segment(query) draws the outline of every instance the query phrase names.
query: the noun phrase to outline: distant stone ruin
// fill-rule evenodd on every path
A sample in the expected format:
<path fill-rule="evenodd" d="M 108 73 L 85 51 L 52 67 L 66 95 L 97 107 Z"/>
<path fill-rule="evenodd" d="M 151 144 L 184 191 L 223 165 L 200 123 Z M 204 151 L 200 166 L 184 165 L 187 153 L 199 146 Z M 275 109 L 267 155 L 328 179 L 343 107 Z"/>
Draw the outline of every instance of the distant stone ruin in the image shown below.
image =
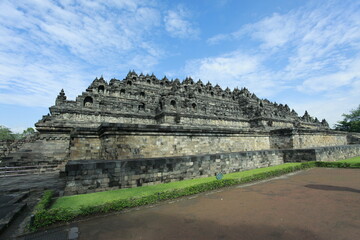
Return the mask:
<path fill-rule="evenodd" d="M 338 159 L 360 154 L 360 145 L 349 145 L 347 133 L 331 130 L 325 119 L 320 121 L 306 113 L 301 117 L 287 105 L 273 103 L 266 99 L 261 99 L 245 88 L 232 90 L 188 78 L 183 81 L 164 78 L 160 80 L 153 75 L 138 75 L 132 70 L 123 80 L 111 79 L 108 83 L 102 78 L 96 78 L 86 90 L 74 100 L 67 100 L 64 90 L 59 93 L 54 106 L 50 107 L 50 112 L 34 125 L 39 133 L 36 140 L 23 144 L 21 148 L 2 158 L 2 165 L 22 165 L 47 164 L 63 166 L 67 163 L 65 175 L 68 179 L 67 193 L 72 194 L 107 189 L 138 186 L 204 176 L 210 176 L 218 172 L 230 172 L 279 164 L 288 161 L 325 160 L 334 157 Z M 321 154 L 317 151 L 305 152 L 316 147 L 325 147 Z M 338 150 L 341 145 L 347 150 Z"/>

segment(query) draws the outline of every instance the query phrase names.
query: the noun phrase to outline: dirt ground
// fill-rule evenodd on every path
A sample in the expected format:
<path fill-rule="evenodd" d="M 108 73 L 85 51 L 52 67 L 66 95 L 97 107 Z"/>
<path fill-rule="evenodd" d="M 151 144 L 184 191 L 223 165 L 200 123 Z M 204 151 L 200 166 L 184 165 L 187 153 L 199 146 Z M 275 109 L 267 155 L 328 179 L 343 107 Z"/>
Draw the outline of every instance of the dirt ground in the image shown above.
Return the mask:
<path fill-rule="evenodd" d="M 360 169 L 332 169 L 316 168 L 289 176 L 248 186 L 239 186 L 217 192 L 202 194 L 150 207 L 144 207 L 108 216 L 95 218 L 77 223 L 80 240 L 101 239 L 241 239 L 263 240 L 268 239 L 322 239 L 326 240 L 359 239 L 360 233 Z"/>

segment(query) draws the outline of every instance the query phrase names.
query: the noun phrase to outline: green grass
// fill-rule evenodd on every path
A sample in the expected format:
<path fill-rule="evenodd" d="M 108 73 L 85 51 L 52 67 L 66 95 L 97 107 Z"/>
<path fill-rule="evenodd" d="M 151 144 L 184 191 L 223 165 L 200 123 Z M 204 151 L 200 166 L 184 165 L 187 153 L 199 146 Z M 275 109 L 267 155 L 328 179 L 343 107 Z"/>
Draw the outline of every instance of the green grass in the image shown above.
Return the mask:
<path fill-rule="evenodd" d="M 224 175 L 224 179 L 236 179 L 248 177 L 257 174 L 264 173 L 269 171 L 285 169 L 285 168 L 299 166 L 302 164 L 300 163 L 286 163 L 280 165 L 262 168 L 260 168 L 244 171 L 240 172 L 236 172 Z"/>
<path fill-rule="evenodd" d="M 360 164 L 360 156 L 356 157 L 348 159 L 337 161 L 338 162 L 354 163 Z"/>
<path fill-rule="evenodd" d="M 101 192 L 92 193 L 69 196 L 62 197 L 57 199 L 51 208 L 62 208 L 69 209 L 74 211 L 78 211 L 81 207 L 94 206 L 118 200 L 124 199 L 139 198 L 152 195 L 159 192 L 163 192 L 177 190 L 186 188 L 201 184 L 208 183 L 215 180 L 215 177 L 208 177 L 204 178 L 200 178 L 180 181 L 174 182 L 134 188 L 123 189 Z M 281 170 L 289 167 L 300 166 L 301 163 L 287 163 L 285 164 L 263 168 L 254 169 L 246 171 L 227 174 L 224 177 L 224 179 L 239 179 L 249 177 L 253 175 L 268 172 L 268 171 Z"/>
<path fill-rule="evenodd" d="M 337 168 L 360 168 L 360 157 L 356 157 L 352 158 L 338 161 L 330 162 L 317 162 L 315 163 L 316 167 L 320 167 Z"/>
<path fill-rule="evenodd" d="M 167 191 L 173 189 L 178 189 L 212 181 L 215 178 L 200 178 L 198 179 L 186 180 L 178 182 L 174 182 L 162 184 L 132 188 L 125 189 L 113 190 L 102 192 L 83 194 L 62 197 L 58 199 L 54 203 L 51 208 L 65 208 L 77 210 L 82 206 L 87 206 L 103 204 L 104 203 L 122 199 L 137 198 L 148 196 L 155 193 Z"/>

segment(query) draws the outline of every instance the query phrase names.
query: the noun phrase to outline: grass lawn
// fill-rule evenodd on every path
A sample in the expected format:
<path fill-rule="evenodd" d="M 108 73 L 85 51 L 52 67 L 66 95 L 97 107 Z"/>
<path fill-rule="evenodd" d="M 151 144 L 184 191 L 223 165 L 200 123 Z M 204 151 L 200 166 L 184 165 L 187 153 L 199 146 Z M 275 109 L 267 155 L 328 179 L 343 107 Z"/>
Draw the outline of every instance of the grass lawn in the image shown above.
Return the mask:
<path fill-rule="evenodd" d="M 79 210 L 81 206 L 94 206 L 99 205 L 117 200 L 124 199 L 137 198 L 151 195 L 160 192 L 171 191 L 177 189 L 181 189 L 204 183 L 215 181 L 215 177 L 207 177 L 205 178 L 200 178 L 180 181 L 174 182 L 134 188 L 121 189 L 102 192 L 84 194 L 69 196 L 58 198 L 55 202 L 51 207 L 52 209 L 57 208 L 63 208 L 75 211 Z M 287 163 L 281 165 L 263 168 L 254 169 L 246 171 L 227 174 L 224 177 L 224 179 L 238 179 L 251 176 L 257 174 L 277 170 L 285 169 L 291 167 L 300 166 L 302 163 Z"/>
<path fill-rule="evenodd" d="M 360 163 L 360 156 L 352 158 L 349 159 L 337 161 L 339 162 L 354 163 Z"/>

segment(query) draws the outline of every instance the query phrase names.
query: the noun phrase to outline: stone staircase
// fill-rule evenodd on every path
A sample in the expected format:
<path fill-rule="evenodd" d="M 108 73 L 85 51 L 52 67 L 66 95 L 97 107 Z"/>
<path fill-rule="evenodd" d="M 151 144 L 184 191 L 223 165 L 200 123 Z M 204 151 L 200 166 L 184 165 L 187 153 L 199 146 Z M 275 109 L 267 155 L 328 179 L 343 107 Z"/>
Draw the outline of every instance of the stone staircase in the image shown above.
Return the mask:
<path fill-rule="evenodd" d="M 22 166 L 10 167 L 4 166 L 6 167 L 0 167 L 0 178 L 9 177 L 23 176 L 30 175 L 41 174 L 48 173 L 57 172 L 60 170 L 58 166 L 59 165 L 34 165 L 30 166 Z"/>
<path fill-rule="evenodd" d="M 54 171 L 58 171 L 62 169 L 67 155 L 68 155 L 69 139 L 65 137 L 57 135 L 41 135 L 37 133 L 24 139 L 13 142 L 5 152 L 4 150 L 1 157 L 0 155 L 0 174 L 4 176 L 15 175 L 19 175 L 49 172 Z"/>
<path fill-rule="evenodd" d="M 2 142 L 0 149 L 1 149 L 0 154 L 0 159 L 7 157 L 9 154 L 17 152 L 24 144 L 29 143 L 36 141 L 39 137 L 39 133 L 37 132 L 36 132 L 32 134 L 25 137 L 26 138 L 19 139 L 12 141 Z"/>

